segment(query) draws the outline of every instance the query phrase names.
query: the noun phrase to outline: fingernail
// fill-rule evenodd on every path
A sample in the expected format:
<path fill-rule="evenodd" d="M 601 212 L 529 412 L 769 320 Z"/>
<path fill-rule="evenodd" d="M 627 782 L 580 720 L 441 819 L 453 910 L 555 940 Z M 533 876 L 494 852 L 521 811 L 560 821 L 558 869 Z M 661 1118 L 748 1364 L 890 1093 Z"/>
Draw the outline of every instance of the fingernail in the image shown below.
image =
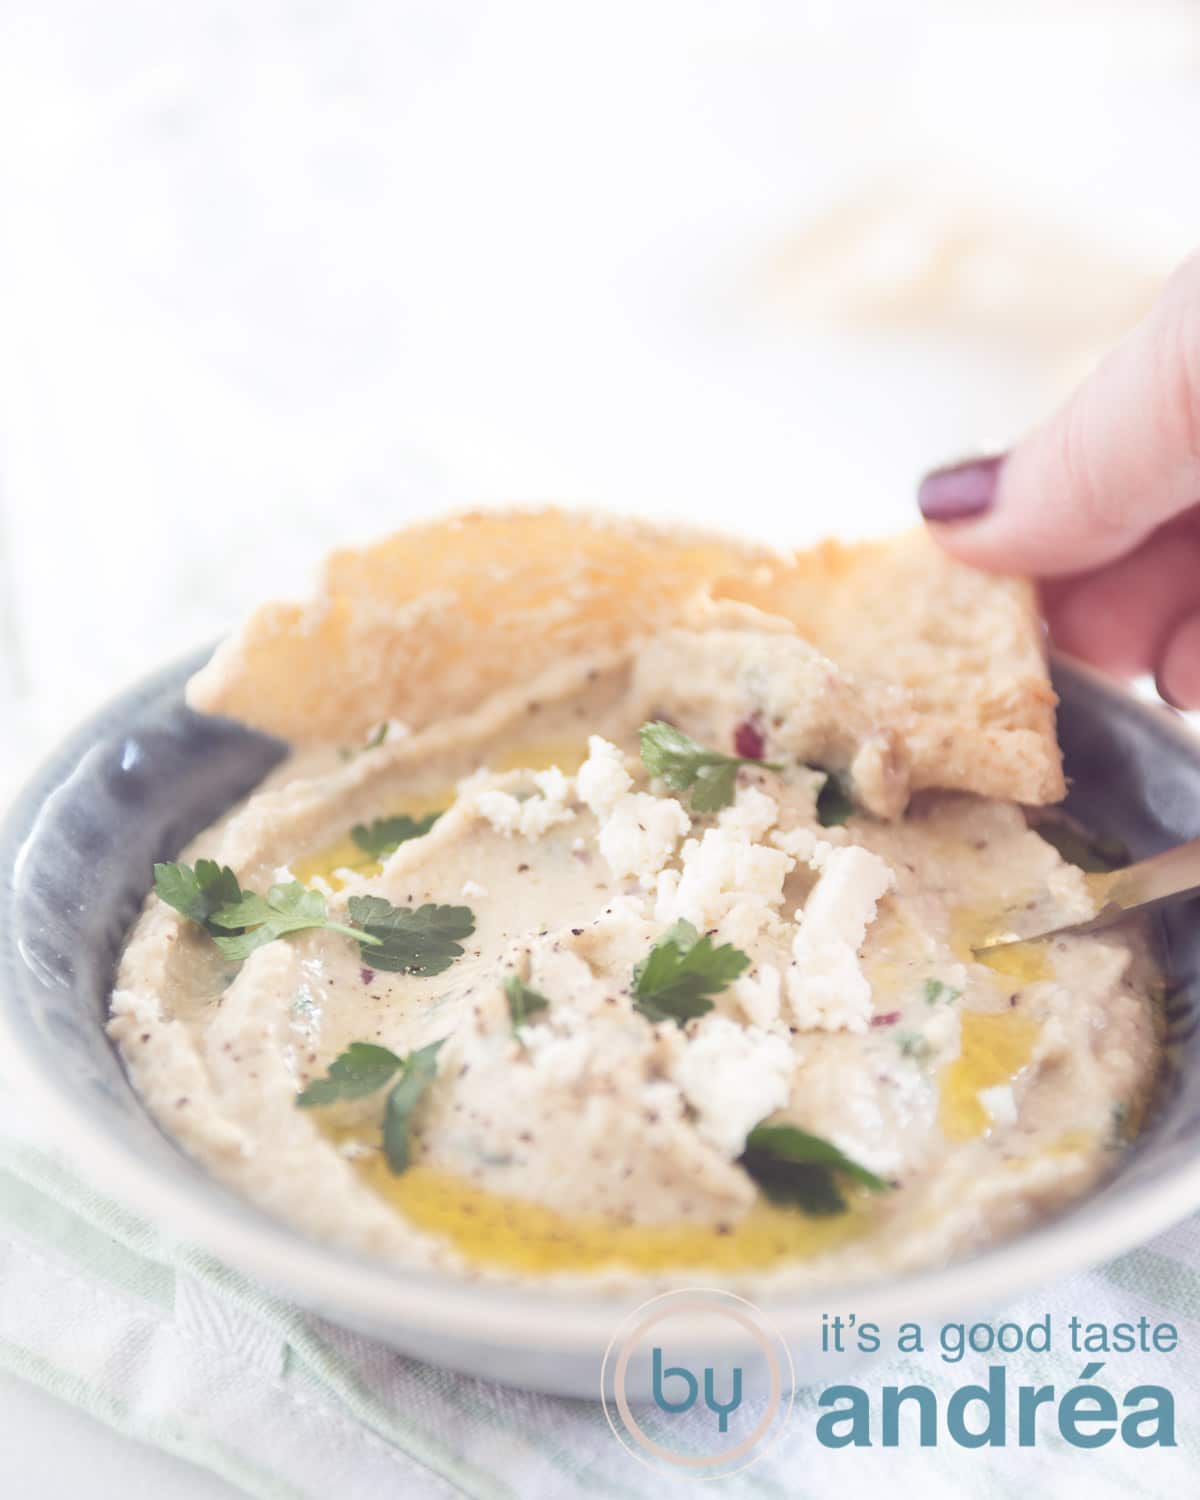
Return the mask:
<path fill-rule="evenodd" d="M 924 519 L 935 522 L 951 522 L 976 518 L 987 512 L 993 504 L 999 471 L 1004 459 L 1001 455 L 965 461 L 930 471 L 921 481 L 918 491 L 918 504 Z"/>

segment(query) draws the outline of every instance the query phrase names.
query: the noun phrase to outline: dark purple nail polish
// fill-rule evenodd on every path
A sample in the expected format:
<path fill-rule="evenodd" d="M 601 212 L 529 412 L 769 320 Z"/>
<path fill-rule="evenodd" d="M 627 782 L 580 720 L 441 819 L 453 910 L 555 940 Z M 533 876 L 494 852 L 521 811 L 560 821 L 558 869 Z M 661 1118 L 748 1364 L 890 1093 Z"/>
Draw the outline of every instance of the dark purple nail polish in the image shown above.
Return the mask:
<path fill-rule="evenodd" d="M 950 522 L 976 518 L 987 512 L 993 503 L 999 471 L 1003 461 L 1003 455 L 965 461 L 931 471 L 921 481 L 918 492 L 918 504 L 924 519 L 935 522 Z"/>

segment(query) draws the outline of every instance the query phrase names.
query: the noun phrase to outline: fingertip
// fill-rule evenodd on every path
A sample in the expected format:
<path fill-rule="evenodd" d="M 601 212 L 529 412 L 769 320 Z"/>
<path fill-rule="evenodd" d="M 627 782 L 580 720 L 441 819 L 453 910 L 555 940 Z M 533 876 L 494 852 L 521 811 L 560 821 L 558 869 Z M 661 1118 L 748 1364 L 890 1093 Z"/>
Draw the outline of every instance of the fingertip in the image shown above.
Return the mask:
<path fill-rule="evenodd" d="M 1076 570 L 1070 549 L 1048 544 L 1038 514 L 1027 515 L 1023 502 L 1020 451 L 975 457 L 933 469 L 920 480 L 917 493 L 918 506 L 932 536 L 945 551 L 966 564 L 991 572 L 1043 577 Z"/>
<path fill-rule="evenodd" d="M 988 513 L 994 505 L 1003 455 L 993 455 L 960 461 L 930 470 L 920 481 L 917 494 L 918 505 L 923 517 L 936 525 L 957 525 L 966 521 L 976 520 Z"/>
<path fill-rule="evenodd" d="M 1200 709 L 1200 611 L 1192 614 L 1175 626 L 1160 657 L 1156 673 L 1156 685 L 1161 696 L 1174 707 L 1184 711 Z"/>
<path fill-rule="evenodd" d="M 1062 501 L 1067 489 L 1043 484 L 1044 465 L 1028 442 L 1008 453 L 971 460 L 933 470 L 920 483 L 917 499 L 931 534 L 945 550 L 960 561 L 986 571 L 1042 579 L 1067 578 L 1104 565 L 1136 546 L 1142 537 L 1132 534 L 1103 533 L 1086 525 L 1073 506 Z"/>

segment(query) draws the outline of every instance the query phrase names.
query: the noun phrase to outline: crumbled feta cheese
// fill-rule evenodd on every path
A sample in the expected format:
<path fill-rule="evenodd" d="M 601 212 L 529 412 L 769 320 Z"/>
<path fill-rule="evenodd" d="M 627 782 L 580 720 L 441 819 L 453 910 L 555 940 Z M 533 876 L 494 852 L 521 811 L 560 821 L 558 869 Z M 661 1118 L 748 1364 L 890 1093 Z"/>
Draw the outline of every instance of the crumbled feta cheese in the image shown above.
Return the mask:
<path fill-rule="evenodd" d="M 979 1090 L 977 1097 L 992 1123 L 1001 1126 L 1014 1124 L 1017 1119 L 1017 1110 L 1014 1094 L 1011 1085 L 1004 1084 Z"/>
<path fill-rule="evenodd" d="M 547 801 L 556 805 L 564 805 L 569 799 L 571 789 L 567 778 L 559 767 L 551 766 L 543 770 L 534 773 L 533 780 L 536 787 Z"/>
<path fill-rule="evenodd" d="M 625 958 L 615 958 L 613 953 L 630 943 L 638 947 L 650 945 L 658 935 L 655 925 L 648 920 L 645 898 L 640 892 L 616 894 L 583 931 L 582 942 L 589 955 L 595 952 L 597 943 L 604 949 L 606 957 L 598 962 L 598 967 L 611 973 L 622 967 Z"/>
<path fill-rule="evenodd" d="M 653 1079 L 642 1087 L 639 1101 L 648 1109 L 653 1111 L 663 1120 L 673 1121 L 682 1119 L 684 1104 L 683 1096 L 675 1084 L 665 1079 Z"/>
<path fill-rule="evenodd" d="M 939 1006 L 928 1016 L 921 1027 L 921 1035 L 929 1050 L 948 1058 L 957 1055 L 960 1046 L 961 1028 L 959 1013 L 951 1006 Z"/>
<path fill-rule="evenodd" d="M 734 803 L 720 812 L 717 820 L 720 827 L 730 832 L 739 834 L 753 842 L 760 841 L 778 817 L 779 807 L 777 801 L 753 785 L 738 787 Z"/>
<path fill-rule="evenodd" d="M 776 829 L 770 835 L 770 842 L 794 858 L 800 863 L 808 865 L 815 870 L 819 870 L 834 847 L 831 843 L 817 837 L 812 830 L 802 827 L 787 830 Z"/>
<path fill-rule="evenodd" d="M 497 831 L 510 836 L 520 828 L 521 804 L 517 798 L 506 792 L 496 789 L 490 789 L 479 793 L 476 799 L 476 807 L 480 815 Z"/>
<path fill-rule="evenodd" d="M 787 1104 L 795 1058 L 787 1041 L 753 1027 L 747 1029 L 724 1017 L 709 1015 L 701 1023 L 673 1067 L 673 1077 L 697 1115 L 696 1130 L 706 1140 L 733 1159 L 742 1153 L 748 1132 L 767 1115 Z"/>
<path fill-rule="evenodd" d="M 657 921 L 664 923 L 669 923 L 675 920 L 673 914 L 676 910 L 678 889 L 680 884 L 680 872 L 669 868 L 660 872 L 656 879 L 655 888 L 655 903 L 654 914 Z"/>
<path fill-rule="evenodd" d="M 771 940 L 781 945 L 786 944 L 791 932 L 790 924 L 783 920 L 779 911 L 760 897 L 750 897 L 734 901 L 716 925 L 717 941 L 729 943 L 751 954 L 762 939 Z"/>
<path fill-rule="evenodd" d="M 808 942 L 839 941 L 857 951 L 864 941 L 867 927 L 875 916 L 878 902 L 893 884 L 893 872 L 882 858 L 866 849 L 854 845 L 833 850 L 825 862 L 821 876 L 809 897 L 801 918 L 801 936 Z"/>
<path fill-rule="evenodd" d="M 617 746 L 597 735 L 589 736 L 589 754 L 577 773 L 576 784 L 578 796 L 597 818 L 605 818 L 611 814 L 620 797 L 632 788 L 633 780 L 625 766 L 624 756 Z"/>
<path fill-rule="evenodd" d="M 464 898 L 475 898 L 479 899 L 487 897 L 488 893 L 487 888 L 473 880 L 469 879 L 462 884 L 460 895 Z"/>
<path fill-rule="evenodd" d="M 733 992 L 744 1013 L 753 1024 L 766 1028 L 779 1019 L 782 981 L 779 969 L 773 965 L 763 963 L 752 974 L 744 974 L 734 982 Z"/>
<path fill-rule="evenodd" d="M 535 839 L 552 826 L 571 820 L 575 815 L 569 804 L 571 788 L 567 779 L 559 768 L 551 767 L 535 774 L 533 779 L 540 795 L 532 797 L 522 803 L 521 818 L 521 830 L 527 839 Z"/>
<path fill-rule="evenodd" d="M 526 1031 L 525 1038 L 535 1069 L 554 1084 L 563 1085 L 574 1083 L 583 1076 L 588 1067 L 594 1045 L 593 1039 L 585 1030 L 564 1036 L 551 1032 L 548 1028 L 539 1026 L 535 1032 Z"/>
<path fill-rule="evenodd" d="M 684 918 L 702 931 L 715 926 L 735 904 L 749 901 L 767 912 L 783 903 L 783 882 L 794 861 L 785 852 L 752 843 L 746 836 L 720 827 L 707 829 L 700 841 L 688 840 L 682 850 L 682 873 L 663 872 L 657 883 L 656 920 L 667 923 Z"/>
<path fill-rule="evenodd" d="M 690 820 L 678 799 L 626 792 L 619 797 L 598 835 L 599 848 L 614 877 L 634 876 L 651 880 L 673 855 L 678 840 L 690 831 Z"/>
<path fill-rule="evenodd" d="M 548 1021 L 527 1021 L 521 1025 L 519 1047 L 531 1059 L 538 1050 L 554 1040 L 559 1034 Z M 510 1015 L 506 1024 L 511 1035 L 513 1027 Z M 467 1060 L 472 1064 L 478 1059 L 471 1057 Z"/>
<path fill-rule="evenodd" d="M 531 841 L 536 840 L 551 827 L 571 820 L 576 815 L 569 805 L 570 783 L 557 766 L 533 775 L 537 792 L 522 801 L 508 792 L 492 787 L 475 795 L 475 805 L 480 815 L 497 831 L 509 837 L 518 832 Z"/>
<path fill-rule="evenodd" d="M 877 901 L 893 886 L 893 874 L 884 860 L 857 845 L 831 849 L 823 864 L 821 875 L 798 917 L 799 925 L 793 944 L 793 963 L 786 972 L 788 997 L 796 1020 L 801 1026 L 829 1030 L 866 1031 L 871 1015 L 871 988 L 858 962 L 858 953 L 877 908 Z"/>

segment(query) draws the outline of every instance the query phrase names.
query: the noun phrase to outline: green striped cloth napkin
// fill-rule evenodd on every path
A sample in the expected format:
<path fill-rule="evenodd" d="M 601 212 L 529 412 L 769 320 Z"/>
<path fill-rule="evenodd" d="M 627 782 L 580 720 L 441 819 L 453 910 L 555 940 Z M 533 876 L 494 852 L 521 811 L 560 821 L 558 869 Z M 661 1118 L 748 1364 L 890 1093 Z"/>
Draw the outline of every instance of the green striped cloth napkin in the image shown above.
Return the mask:
<path fill-rule="evenodd" d="M 62 1157 L 32 1138 L 11 1100 L 0 1102 L 0 1365 L 128 1433 L 215 1471 L 247 1494 L 277 1500 L 403 1500 L 407 1496 L 540 1497 L 611 1496 L 637 1500 L 695 1494 L 700 1483 L 654 1471 L 627 1454 L 611 1433 L 599 1404 L 524 1393 L 423 1365 L 289 1305 L 201 1251 L 181 1243 L 79 1178 Z M 1200 1218 L 1100 1269 L 1074 1277 L 1003 1312 L 1023 1322 L 1052 1313 L 1056 1327 L 1073 1313 L 1090 1320 L 1170 1319 L 1179 1329 L 1180 1347 L 1173 1355 L 1113 1354 L 1099 1377 L 1119 1400 L 1139 1382 L 1167 1385 L 1176 1397 L 1178 1447 L 1138 1450 L 1117 1441 L 1092 1451 L 1067 1446 L 1050 1414 L 1034 1447 L 964 1449 L 947 1442 L 922 1450 L 911 1436 L 900 1448 L 871 1447 L 826 1449 L 814 1437 L 820 1389 L 800 1390 L 785 1434 L 752 1468 L 717 1482 L 721 1496 L 792 1500 L 888 1495 L 954 1500 L 964 1496 L 1039 1500 L 1200 1495 L 1200 1361 Z M 973 1355 L 950 1367 L 935 1353 L 915 1358 L 880 1358 L 857 1377 L 873 1399 L 885 1384 L 927 1383 L 938 1395 L 941 1411 L 954 1388 L 986 1378 L 987 1357 Z M 1083 1357 L 1059 1353 L 1008 1360 L 1010 1384 L 1054 1384 L 1060 1395 L 1081 1381 Z"/>

